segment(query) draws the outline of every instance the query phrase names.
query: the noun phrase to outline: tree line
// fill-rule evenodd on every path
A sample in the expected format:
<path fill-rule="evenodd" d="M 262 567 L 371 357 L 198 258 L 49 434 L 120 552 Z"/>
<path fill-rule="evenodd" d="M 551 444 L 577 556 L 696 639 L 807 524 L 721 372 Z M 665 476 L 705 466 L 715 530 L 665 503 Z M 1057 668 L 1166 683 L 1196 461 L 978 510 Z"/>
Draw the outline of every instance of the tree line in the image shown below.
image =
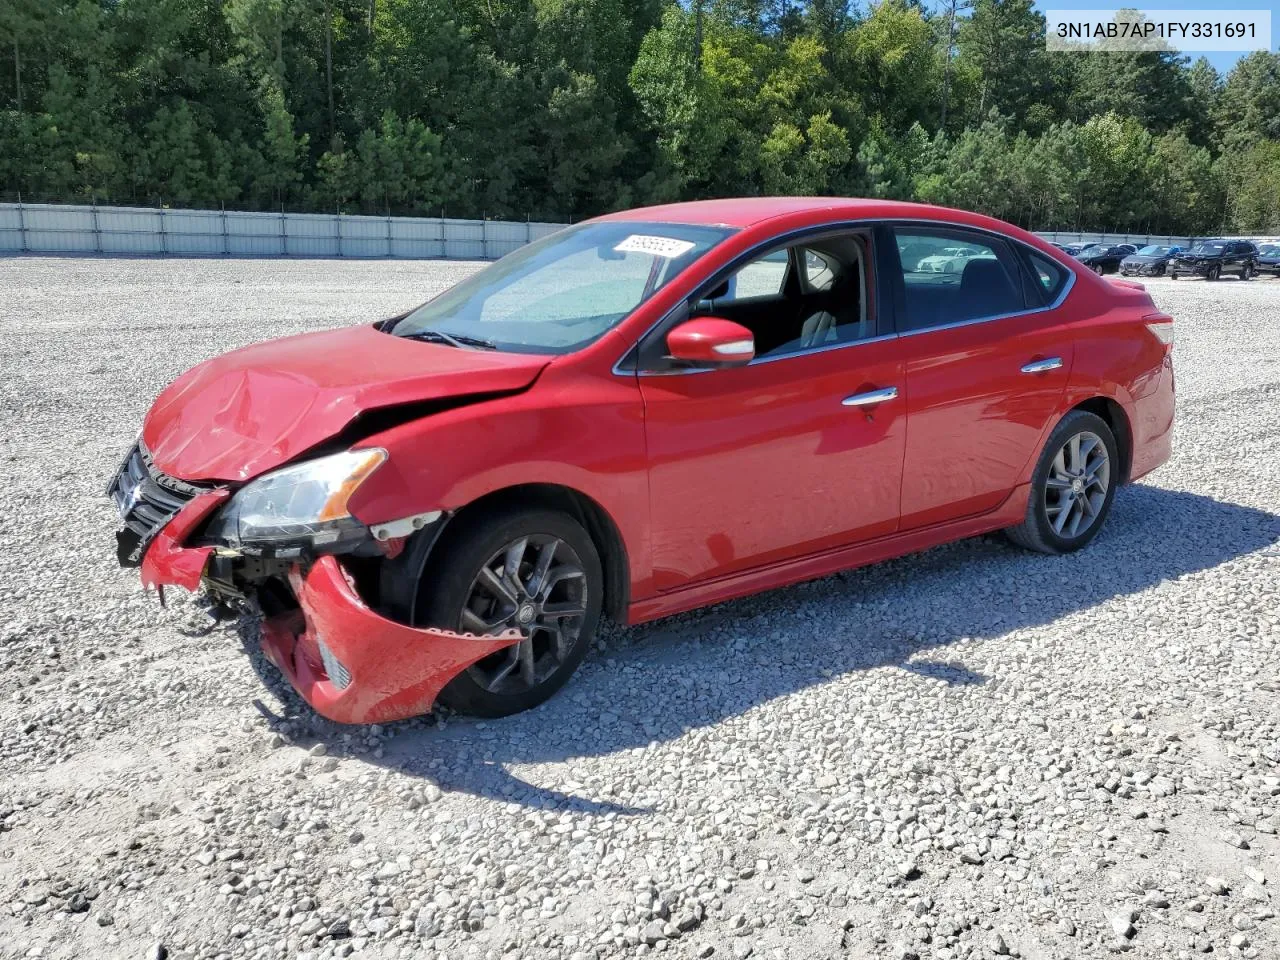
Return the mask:
<path fill-rule="evenodd" d="M 879 0 L 866 8 L 843 0 L 7 0 L 0 7 L 0 188 L 6 196 L 135 204 L 546 219 L 581 218 L 618 208 L 680 199 L 757 194 L 823 194 L 914 199 L 980 210 L 1036 229 L 1080 229 L 1183 234 L 1280 231 L 1280 53 L 1247 54 L 1223 77 L 1208 61 L 1159 52 L 1090 54 L 1045 51 L 1044 20 L 1028 0 Z"/>

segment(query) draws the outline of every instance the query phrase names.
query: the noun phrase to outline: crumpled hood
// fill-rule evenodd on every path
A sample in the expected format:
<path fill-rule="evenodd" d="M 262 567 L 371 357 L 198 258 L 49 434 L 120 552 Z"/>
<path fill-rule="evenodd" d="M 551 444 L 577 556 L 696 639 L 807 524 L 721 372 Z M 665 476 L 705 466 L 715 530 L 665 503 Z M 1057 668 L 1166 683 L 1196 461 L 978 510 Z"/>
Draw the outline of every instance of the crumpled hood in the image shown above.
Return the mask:
<path fill-rule="evenodd" d="M 278 339 L 234 351 L 191 368 L 161 393 L 144 421 L 143 439 L 159 471 L 185 480 L 243 481 L 281 465 L 336 434 L 363 412 L 401 404 L 519 390 L 532 384 L 551 357 L 457 348 L 415 341 L 382 333 L 368 325 Z"/>
<path fill-rule="evenodd" d="M 1129 255 L 1123 259 L 1121 263 L 1135 265 L 1147 265 L 1160 263 L 1168 259 L 1174 255 L 1163 255 L 1159 256 L 1149 255 Z"/>

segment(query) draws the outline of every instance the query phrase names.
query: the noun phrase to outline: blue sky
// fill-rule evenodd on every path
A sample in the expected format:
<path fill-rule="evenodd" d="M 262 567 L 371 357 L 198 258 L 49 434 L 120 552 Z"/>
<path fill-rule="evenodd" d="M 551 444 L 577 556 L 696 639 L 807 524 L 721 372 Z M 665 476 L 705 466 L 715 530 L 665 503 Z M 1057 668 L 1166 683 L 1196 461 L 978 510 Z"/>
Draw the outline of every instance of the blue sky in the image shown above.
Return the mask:
<path fill-rule="evenodd" d="M 1105 0 L 1036 0 L 1036 7 L 1042 12 L 1048 9 L 1101 9 L 1129 7 L 1140 9 L 1198 9 L 1202 10 L 1249 9 L 1272 10 L 1272 51 L 1280 39 L 1280 0 L 1225 0 L 1225 2 L 1213 3 L 1208 0 L 1148 0 L 1144 2 L 1112 3 Z M 1231 51 L 1227 52 L 1193 52 L 1186 54 L 1193 61 L 1203 54 L 1221 73 L 1226 73 L 1237 60 L 1246 53 Z"/>

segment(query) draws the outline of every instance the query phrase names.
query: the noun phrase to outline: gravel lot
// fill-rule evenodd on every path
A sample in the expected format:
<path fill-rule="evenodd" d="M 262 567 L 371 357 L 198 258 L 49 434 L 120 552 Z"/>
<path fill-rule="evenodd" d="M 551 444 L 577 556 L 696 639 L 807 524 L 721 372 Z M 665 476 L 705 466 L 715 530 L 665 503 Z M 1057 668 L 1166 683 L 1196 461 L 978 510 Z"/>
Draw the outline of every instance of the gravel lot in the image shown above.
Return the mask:
<path fill-rule="evenodd" d="M 1180 414 L 1175 459 L 1147 481 L 1121 491 L 1106 529 L 1086 552 L 1061 559 L 1026 554 L 990 537 L 607 636 L 567 690 L 540 710 L 497 723 L 441 716 L 380 729 L 339 728 L 312 715 L 254 652 L 251 626 L 208 627 L 176 589 L 164 611 L 113 561 L 113 512 L 101 492 L 156 392 L 191 363 L 254 340 L 390 315 L 469 273 L 472 263 L 0 259 L 4 431 L 0 479 L 0 659 L 7 690 L 0 708 L 0 957 L 615 958 L 659 953 L 672 957 L 1029 958 L 1232 956 L 1280 958 L 1280 280 L 1151 283 L 1157 302 L 1177 317 Z"/>

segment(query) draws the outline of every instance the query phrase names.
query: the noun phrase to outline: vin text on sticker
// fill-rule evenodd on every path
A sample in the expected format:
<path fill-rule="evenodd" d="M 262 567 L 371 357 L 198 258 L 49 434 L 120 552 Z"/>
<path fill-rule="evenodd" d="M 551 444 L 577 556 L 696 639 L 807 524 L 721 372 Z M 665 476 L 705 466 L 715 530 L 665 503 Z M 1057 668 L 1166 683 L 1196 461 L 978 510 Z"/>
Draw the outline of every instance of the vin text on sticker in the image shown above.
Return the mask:
<path fill-rule="evenodd" d="M 631 252 L 648 254 L 669 259 L 678 257 L 686 253 L 695 246 L 694 242 L 665 237 L 645 235 L 630 235 L 612 249 L 617 252 Z"/>

